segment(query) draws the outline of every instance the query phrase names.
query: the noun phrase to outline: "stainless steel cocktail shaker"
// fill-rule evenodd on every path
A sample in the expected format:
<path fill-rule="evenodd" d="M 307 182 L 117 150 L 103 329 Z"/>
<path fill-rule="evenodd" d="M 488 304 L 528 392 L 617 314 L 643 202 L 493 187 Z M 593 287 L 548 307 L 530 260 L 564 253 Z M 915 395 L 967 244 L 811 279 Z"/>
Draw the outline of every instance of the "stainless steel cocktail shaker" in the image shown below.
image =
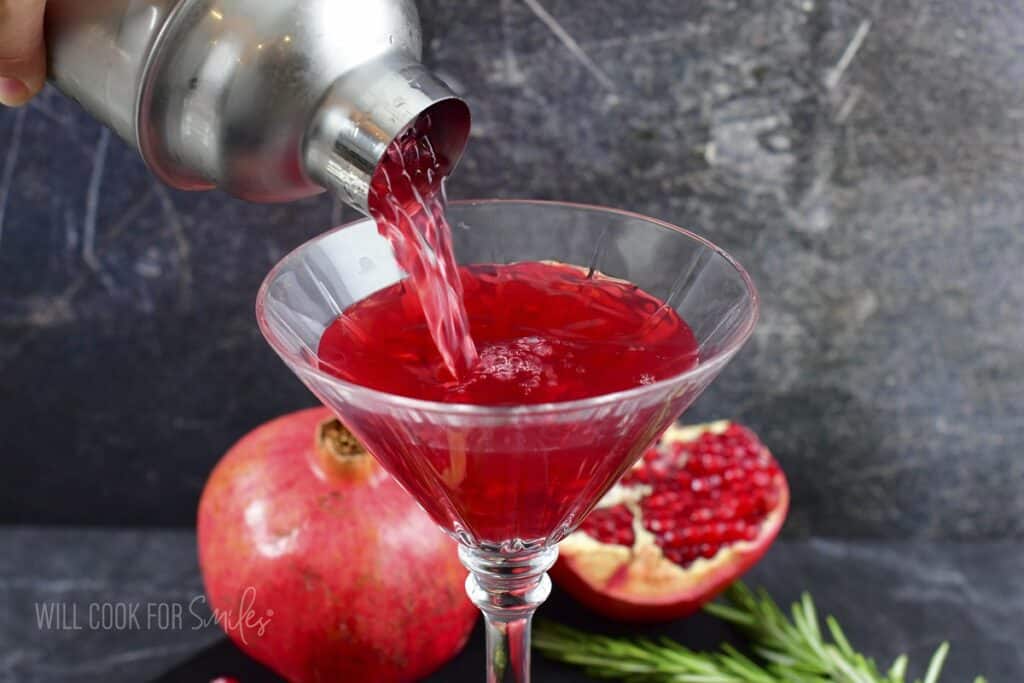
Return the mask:
<path fill-rule="evenodd" d="M 57 86 L 137 148 L 154 173 L 170 185 L 185 189 L 220 188 L 241 198 L 263 202 L 289 201 L 328 189 L 346 203 L 366 212 L 369 181 L 389 142 L 428 109 L 433 122 L 431 142 L 454 162 L 460 156 L 469 133 L 469 108 L 440 80 L 420 64 L 421 36 L 418 17 L 413 0 L 48 0 L 46 37 L 50 56 L 50 76 Z"/>

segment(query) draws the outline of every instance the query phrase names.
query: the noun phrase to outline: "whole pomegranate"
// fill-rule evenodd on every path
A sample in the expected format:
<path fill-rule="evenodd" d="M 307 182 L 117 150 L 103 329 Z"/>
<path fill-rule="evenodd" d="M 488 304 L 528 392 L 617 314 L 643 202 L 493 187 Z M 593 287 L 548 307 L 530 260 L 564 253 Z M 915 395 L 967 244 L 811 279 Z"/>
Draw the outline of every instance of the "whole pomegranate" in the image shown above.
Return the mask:
<path fill-rule="evenodd" d="M 635 621 L 660 621 L 686 616 L 710 601 L 760 559 L 779 532 L 788 510 L 789 492 L 785 476 L 770 453 L 751 431 L 737 424 L 724 421 L 690 427 L 671 427 L 599 504 L 578 529 L 561 543 L 559 561 L 550 573 L 560 586 L 594 611 L 616 619 Z"/>
<path fill-rule="evenodd" d="M 316 408 L 282 416 L 250 432 L 231 448 L 212 473 L 201 498 L 198 515 L 199 560 L 210 605 L 222 626 L 241 649 L 293 682 L 356 681 L 412 681 L 425 676 L 456 655 L 464 645 L 479 613 L 464 594 L 465 571 L 458 559 L 455 545 L 325 408 Z"/>

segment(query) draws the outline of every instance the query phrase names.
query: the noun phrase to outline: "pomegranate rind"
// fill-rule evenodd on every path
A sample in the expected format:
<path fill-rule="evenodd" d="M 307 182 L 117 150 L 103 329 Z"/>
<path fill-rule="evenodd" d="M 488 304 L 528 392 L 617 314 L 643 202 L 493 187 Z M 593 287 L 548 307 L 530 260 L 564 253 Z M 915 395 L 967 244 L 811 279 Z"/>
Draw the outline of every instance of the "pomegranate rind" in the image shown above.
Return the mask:
<path fill-rule="evenodd" d="M 644 529 L 638 517 L 634 517 L 635 541 L 633 547 L 600 542 L 581 530 L 575 532 L 561 542 L 559 560 L 549 573 L 555 582 L 578 601 L 596 613 L 621 621 L 648 622 L 667 621 L 690 615 L 715 598 L 763 557 L 783 526 L 788 510 L 790 496 L 787 482 L 780 470 L 774 481 L 779 496 L 777 505 L 764 519 L 757 537 L 751 541 L 740 541 L 725 547 L 710 559 L 698 559 L 684 568 L 666 558 L 650 532 Z M 697 440 L 704 432 L 723 433 L 733 424 L 727 420 L 692 426 L 671 426 L 662 437 L 662 443 L 690 442 Z M 598 505 L 608 507 L 629 501 L 630 493 L 618 484 Z M 647 495 L 642 486 L 632 487 L 635 495 Z"/>

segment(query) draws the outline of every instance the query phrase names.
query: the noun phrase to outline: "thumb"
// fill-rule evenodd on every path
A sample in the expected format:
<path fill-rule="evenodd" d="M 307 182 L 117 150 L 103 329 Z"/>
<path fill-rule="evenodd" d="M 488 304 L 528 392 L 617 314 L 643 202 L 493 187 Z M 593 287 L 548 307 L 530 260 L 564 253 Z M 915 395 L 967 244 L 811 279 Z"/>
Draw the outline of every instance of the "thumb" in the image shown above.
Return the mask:
<path fill-rule="evenodd" d="M 46 0 L 0 0 L 0 102 L 10 106 L 18 106 L 24 104 L 44 86 L 46 75 L 46 60 L 43 39 L 43 19 Z"/>

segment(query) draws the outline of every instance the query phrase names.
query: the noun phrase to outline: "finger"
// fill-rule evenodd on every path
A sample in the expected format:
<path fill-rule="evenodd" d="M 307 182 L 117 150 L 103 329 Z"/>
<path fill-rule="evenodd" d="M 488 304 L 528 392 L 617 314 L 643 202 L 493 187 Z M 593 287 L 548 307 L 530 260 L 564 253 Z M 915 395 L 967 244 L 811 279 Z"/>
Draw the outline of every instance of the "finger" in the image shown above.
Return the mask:
<path fill-rule="evenodd" d="M 45 0 L 0 0 L 0 102 L 10 106 L 18 106 L 25 103 L 44 86 L 46 75 L 46 60 L 43 39 L 43 19 L 45 7 Z"/>

